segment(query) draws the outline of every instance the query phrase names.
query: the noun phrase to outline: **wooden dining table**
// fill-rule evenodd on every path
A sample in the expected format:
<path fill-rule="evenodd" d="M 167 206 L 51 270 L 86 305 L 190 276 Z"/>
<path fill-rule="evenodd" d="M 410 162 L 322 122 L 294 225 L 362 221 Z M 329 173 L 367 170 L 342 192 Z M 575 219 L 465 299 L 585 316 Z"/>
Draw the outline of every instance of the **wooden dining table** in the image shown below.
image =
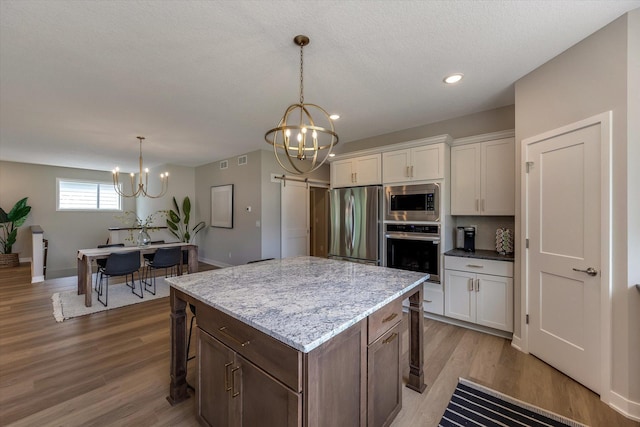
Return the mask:
<path fill-rule="evenodd" d="M 85 307 L 92 307 L 92 260 L 105 259 L 112 253 L 119 253 L 135 251 L 140 251 L 141 255 L 155 253 L 158 249 L 163 248 L 180 247 L 182 251 L 188 250 L 188 260 L 187 264 L 189 273 L 193 273 L 198 271 L 198 249 L 197 245 L 181 242 L 172 243 L 152 244 L 144 247 L 132 246 L 96 248 L 82 249 L 78 250 L 77 259 L 78 291 L 78 295 L 85 294 Z M 177 274 L 182 274 L 182 256 L 181 264 Z"/>

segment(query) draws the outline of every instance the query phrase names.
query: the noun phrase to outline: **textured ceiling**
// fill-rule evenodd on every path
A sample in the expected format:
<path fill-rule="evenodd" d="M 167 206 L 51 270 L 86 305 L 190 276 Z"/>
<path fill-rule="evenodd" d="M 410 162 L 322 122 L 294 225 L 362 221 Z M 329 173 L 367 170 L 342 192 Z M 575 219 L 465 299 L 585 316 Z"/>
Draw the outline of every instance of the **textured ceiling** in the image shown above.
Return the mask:
<path fill-rule="evenodd" d="M 464 1 L 142 1 L 62 1 L 0 0 L 0 159 L 14 161 L 104 170 L 120 165 L 123 170 L 137 170 L 138 134 L 147 137 L 143 148 L 146 167 L 167 163 L 196 166 L 266 147 L 264 132 L 275 126 L 288 105 L 298 101 L 299 51 L 291 39 L 298 34 L 307 34 L 312 41 L 305 49 L 305 99 L 341 116 L 335 127 L 343 143 L 514 103 L 513 82 L 628 11 L 640 6 L 640 0 L 630 1 Z M 453 71 L 465 73 L 464 81 L 454 86 L 444 86 L 442 78 Z"/>

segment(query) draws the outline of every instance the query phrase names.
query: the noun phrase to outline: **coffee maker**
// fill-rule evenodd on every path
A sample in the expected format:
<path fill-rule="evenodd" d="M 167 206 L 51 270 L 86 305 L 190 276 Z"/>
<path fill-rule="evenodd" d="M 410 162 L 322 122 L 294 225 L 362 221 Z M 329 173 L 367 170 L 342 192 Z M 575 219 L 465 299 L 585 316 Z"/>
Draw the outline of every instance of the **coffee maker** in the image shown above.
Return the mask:
<path fill-rule="evenodd" d="M 456 248 L 461 249 L 467 252 L 475 252 L 475 235 L 476 231 L 475 227 L 465 226 L 457 227 L 456 234 Z"/>

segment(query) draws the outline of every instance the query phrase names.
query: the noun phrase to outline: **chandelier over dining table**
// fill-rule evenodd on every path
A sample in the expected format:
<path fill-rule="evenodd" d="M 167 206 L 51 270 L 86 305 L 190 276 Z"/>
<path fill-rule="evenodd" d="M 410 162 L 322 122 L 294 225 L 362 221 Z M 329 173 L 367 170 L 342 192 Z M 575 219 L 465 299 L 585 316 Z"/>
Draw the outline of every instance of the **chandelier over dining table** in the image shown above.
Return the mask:
<path fill-rule="evenodd" d="M 125 192 L 121 187 L 120 182 L 120 172 L 118 166 L 112 171 L 114 188 L 118 195 L 129 198 L 139 197 L 142 196 L 150 198 L 159 198 L 165 195 L 168 189 L 168 172 L 160 173 L 161 189 L 160 193 L 155 195 L 149 194 L 148 179 L 149 169 L 147 168 L 143 169 L 142 144 L 145 137 L 141 136 L 137 136 L 140 145 L 139 164 L 139 180 L 136 188 L 134 173 L 130 173 L 131 192 L 129 193 Z M 144 174 L 144 185 L 143 182 L 143 172 Z"/>
<path fill-rule="evenodd" d="M 290 173 L 298 175 L 309 173 L 321 167 L 329 157 L 334 146 L 338 143 L 339 139 L 334 127 L 332 118 L 324 109 L 317 105 L 304 102 L 303 59 L 303 47 L 309 44 L 309 37 L 302 35 L 298 35 L 293 40 L 296 45 L 300 47 L 300 92 L 299 103 L 290 105 L 276 127 L 266 132 L 265 140 L 273 146 L 276 159 L 282 168 Z"/>

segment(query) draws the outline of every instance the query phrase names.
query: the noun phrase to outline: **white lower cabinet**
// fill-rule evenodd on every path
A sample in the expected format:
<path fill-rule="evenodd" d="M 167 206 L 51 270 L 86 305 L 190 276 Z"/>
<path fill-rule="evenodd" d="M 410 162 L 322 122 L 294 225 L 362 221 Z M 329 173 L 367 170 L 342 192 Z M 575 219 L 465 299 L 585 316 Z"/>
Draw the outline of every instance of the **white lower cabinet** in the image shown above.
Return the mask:
<path fill-rule="evenodd" d="M 444 303 L 444 315 L 453 318 L 513 333 L 513 263 L 502 261 L 446 256 L 445 260 Z"/>
<path fill-rule="evenodd" d="M 425 282 L 424 286 L 423 307 L 423 311 L 439 315 L 444 315 L 444 295 L 441 284 Z"/>

